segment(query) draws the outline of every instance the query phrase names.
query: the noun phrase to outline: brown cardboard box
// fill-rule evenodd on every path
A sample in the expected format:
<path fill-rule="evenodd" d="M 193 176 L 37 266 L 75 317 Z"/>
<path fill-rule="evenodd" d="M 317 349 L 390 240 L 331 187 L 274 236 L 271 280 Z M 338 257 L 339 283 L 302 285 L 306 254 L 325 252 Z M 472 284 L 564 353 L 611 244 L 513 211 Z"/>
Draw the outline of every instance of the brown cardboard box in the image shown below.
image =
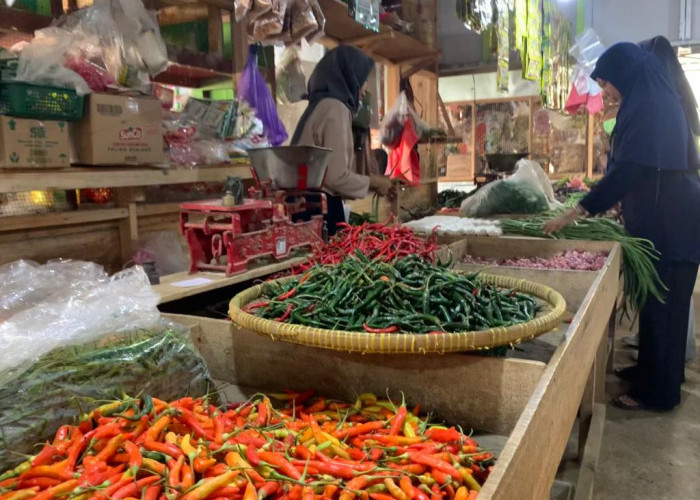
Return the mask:
<path fill-rule="evenodd" d="M 74 149 L 77 163 L 89 165 L 124 165 L 157 164 L 164 161 L 162 130 L 162 110 L 160 102 L 156 99 L 148 97 L 132 97 L 104 94 L 91 94 L 88 99 L 86 113 L 83 119 L 74 125 L 73 134 Z"/>
<path fill-rule="evenodd" d="M 2 168 L 41 168 L 64 167 L 70 166 L 70 145 L 67 122 L 58 121 L 45 121 L 13 118 L 6 116 L 0 116 L 0 155 Z"/>

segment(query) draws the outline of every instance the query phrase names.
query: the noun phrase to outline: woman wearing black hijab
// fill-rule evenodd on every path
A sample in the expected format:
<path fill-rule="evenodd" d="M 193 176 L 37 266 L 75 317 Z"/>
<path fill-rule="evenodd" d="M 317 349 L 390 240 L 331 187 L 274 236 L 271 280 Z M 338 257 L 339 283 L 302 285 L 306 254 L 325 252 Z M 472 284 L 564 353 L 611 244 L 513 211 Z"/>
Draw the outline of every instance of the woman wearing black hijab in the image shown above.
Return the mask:
<path fill-rule="evenodd" d="M 365 197 L 370 189 L 384 196 L 391 195 L 393 190 L 391 181 L 387 177 L 361 175 L 355 172 L 354 148 L 352 126 L 353 118 L 359 110 L 366 81 L 374 65 L 374 61 L 356 48 L 348 46 L 339 46 L 326 54 L 317 65 L 309 80 L 308 87 L 308 95 L 309 105 L 300 119 L 290 144 L 321 146 L 331 149 L 324 185 L 324 189 L 328 194 L 328 213 L 326 217 L 328 234 L 333 235 L 336 231 L 336 224 L 344 221 L 343 198 L 357 199 Z"/>
<path fill-rule="evenodd" d="M 640 336 L 639 359 L 632 393 L 615 398 L 614 403 L 623 409 L 639 409 L 645 407 L 668 411 L 680 403 L 680 388 L 684 380 L 684 362 L 690 302 L 700 261 L 700 177 L 698 173 L 698 158 L 693 136 L 679 94 L 663 66 L 655 56 L 634 44 L 622 43 L 611 47 L 600 58 L 592 75 L 604 91 L 620 102 L 610 158 L 613 168 L 581 202 L 579 206 L 547 224 L 545 232 L 552 233 L 573 222 L 578 216 L 603 213 L 621 200 L 625 227 L 631 235 L 651 240 L 662 256 L 656 267 L 667 289 L 664 304 L 650 296 L 640 313 Z"/>

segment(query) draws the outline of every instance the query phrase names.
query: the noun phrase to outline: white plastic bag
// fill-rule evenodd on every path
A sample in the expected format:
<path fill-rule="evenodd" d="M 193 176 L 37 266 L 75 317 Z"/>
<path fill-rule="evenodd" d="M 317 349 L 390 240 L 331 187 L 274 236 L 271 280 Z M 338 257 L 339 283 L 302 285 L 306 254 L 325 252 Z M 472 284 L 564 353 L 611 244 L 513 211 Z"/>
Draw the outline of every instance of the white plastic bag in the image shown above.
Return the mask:
<path fill-rule="evenodd" d="M 413 107 L 409 103 L 405 92 L 403 90 L 397 99 L 385 116 L 381 124 L 381 143 L 390 148 L 394 148 L 398 146 L 400 142 L 406 120 L 410 118 L 413 121 L 414 129 L 420 138 L 429 127 L 421 119 Z"/>
<path fill-rule="evenodd" d="M 288 104 L 298 102 L 302 100 L 302 96 L 306 93 L 306 79 L 304 74 L 298 49 L 292 46 L 285 49 L 283 53 L 276 73 L 277 89 L 277 98 L 279 103 Z"/>
<path fill-rule="evenodd" d="M 544 171 L 537 162 L 522 159 L 517 162 L 515 174 L 508 178 L 490 183 L 483 187 L 473 195 L 463 201 L 460 210 L 461 215 L 482 217 L 496 214 L 519 213 L 538 213 L 559 208 L 563 206 L 555 199 L 553 189 Z"/>
<path fill-rule="evenodd" d="M 159 276 L 185 271 L 189 269 L 189 259 L 183 247 L 183 241 L 179 234 L 175 231 L 158 231 L 143 235 L 140 239 L 140 249 L 148 254 L 154 260 Z"/>
<path fill-rule="evenodd" d="M 82 37 L 63 29 L 53 27 L 36 31 L 34 40 L 23 48 L 19 56 L 16 80 L 34 84 L 73 89 L 80 95 L 90 94 L 90 88 L 80 75 L 64 66 L 67 54 L 74 45 L 79 44 Z"/>

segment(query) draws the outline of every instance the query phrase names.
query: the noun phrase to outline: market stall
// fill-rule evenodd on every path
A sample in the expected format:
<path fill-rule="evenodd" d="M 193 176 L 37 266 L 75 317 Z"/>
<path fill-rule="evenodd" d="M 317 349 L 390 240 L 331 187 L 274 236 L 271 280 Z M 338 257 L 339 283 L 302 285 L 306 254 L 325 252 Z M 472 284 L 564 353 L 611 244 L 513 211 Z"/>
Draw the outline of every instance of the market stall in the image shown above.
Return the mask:
<path fill-rule="evenodd" d="M 439 129 L 438 113 L 448 114 L 438 94 L 437 2 L 384 2 L 380 21 L 378 2 L 341 2 L 336 0 L 156 2 L 157 14 L 127 0 L 102 1 L 70 10 L 58 26 L 41 32 L 19 51 L 18 75 L 55 73 L 75 85 L 49 91 L 38 81 L 0 80 L 0 105 L 8 88 L 39 89 L 50 98 L 76 104 L 54 116 L 13 108 L 0 116 L 0 140 L 21 132 L 36 140 L 55 133 L 56 143 L 34 142 L 31 162 L 19 153 L 9 154 L 0 167 L 0 428 L 0 500 L 266 500 L 407 500 L 542 499 L 551 495 L 567 447 L 574 440 L 580 472 L 564 486 L 577 500 L 591 497 L 603 426 L 605 380 L 618 308 L 638 309 L 648 296 L 659 294 L 653 248 L 629 237 L 616 222 L 602 218 L 547 238 L 542 226 L 568 203 L 573 186 L 563 183 L 563 203 L 539 164 L 519 157 L 537 151 L 536 99 L 470 101 L 464 122 Z M 292 45 L 302 41 L 328 46 L 353 45 L 376 60 L 382 119 L 369 136 L 388 153 L 386 175 L 398 184 L 396 199 L 369 197 L 349 203 L 351 215 L 335 236 L 327 237 L 328 193 L 322 191 L 330 149 L 286 144 L 290 131 L 277 112 L 274 43 Z M 541 82 L 544 102 L 559 108 L 566 63 L 556 58 L 568 48 L 568 31 L 546 1 L 542 13 L 555 28 L 539 45 L 540 33 L 525 34 L 528 25 L 548 26 L 534 9 L 515 20 L 525 73 Z M 437 193 L 439 169 L 449 163 L 444 148 L 465 142 L 471 170 L 482 160 L 495 167 L 507 153 L 508 168 L 470 193 Z M 498 86 L 507 89 L 509 10 L 499 5 L 497 19 Z M 459 7 L 459 20 L 479 33 L 492 21 Z M 48 17 L 23 14 L 33 29 L 48 26 Z M 438 204 L 454 213 L 433 217 Z M 49 57 L 44 42 L 63 51 Z M 190 39 L 199 50 L 173 44 Z"/>

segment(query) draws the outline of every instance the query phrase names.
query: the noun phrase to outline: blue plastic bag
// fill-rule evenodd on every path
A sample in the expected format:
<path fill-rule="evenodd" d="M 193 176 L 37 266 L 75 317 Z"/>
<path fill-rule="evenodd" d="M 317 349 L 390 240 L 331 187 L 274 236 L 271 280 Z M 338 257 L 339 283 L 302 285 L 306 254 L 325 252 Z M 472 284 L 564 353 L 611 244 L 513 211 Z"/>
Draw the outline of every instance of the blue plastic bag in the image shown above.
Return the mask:
<path fill-rule="evenodd" d="M 257 60 L 257 46 L 251 44 L 246 65 L 238 81 L 238 99 L 246 102 L 256 110 L 256 116 L 263 124 L 265 134 L 271 145 L 278 146 L 287 140 L 288 134 L 277 113 L 276 104 L 258 67 Z"/>

